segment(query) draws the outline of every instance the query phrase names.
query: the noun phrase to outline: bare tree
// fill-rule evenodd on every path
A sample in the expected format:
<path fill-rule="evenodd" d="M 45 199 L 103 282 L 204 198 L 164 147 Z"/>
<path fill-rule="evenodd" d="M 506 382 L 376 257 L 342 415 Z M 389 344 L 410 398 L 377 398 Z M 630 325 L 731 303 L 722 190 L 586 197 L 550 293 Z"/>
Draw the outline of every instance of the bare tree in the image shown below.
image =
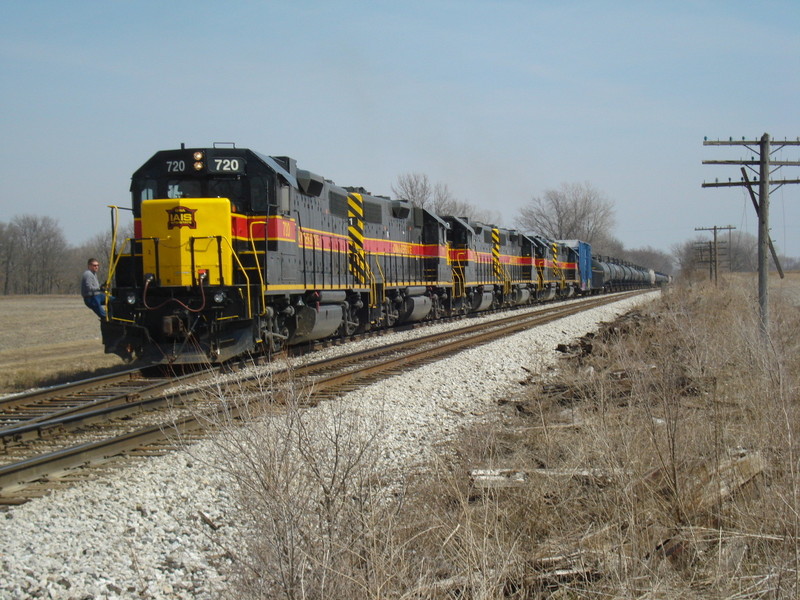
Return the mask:
<path fill-rule="evenodd" d="M 695 238 L 673 245 L 672 250 L 673 257 L 682 277 L 689 279 L 692 277 L 693 272 L 699 268 L 699 264 L 697 255 L 695 251 L 695 245 L 700 242 L 708 242 L 704 237 L 696 237 Z"/>
<path fill-rule="evenodd" d="M 754 235 L 744 232 L 737 232 L 729 237 L 721 237 L 718 241 L 719 245 L 718 250 L 720 258 L 719 270 L 738 272 L 753 272 L 757 270 L 757 239 Z M 699 265 L 699 248 L 705 248 L 706 260 L 711 256 L 713 242 L 707 237 L 698 236 L 672 247 L 672 253 L 679 270 L 685 275 L 693 271 L 707 269 L 707 265 Z"/>
<path fill-rule="evenodd" d="M 2 256 L 4 277 L 3 288 L 4 294 L 47 294 L 64 292 L 68 290 L 67 265 L 69 247 L 58 222 L 48 216 L 22 215 L 14 217 L 10 223 L 1 229 L 0 254 Z"/>
<path fill-rule="evenodd" d="M 608 238 L 615 222 L 613 203 L 600 192 L 588 183 L 563 183 L 559 190 L 546 190 L 542 197 L 534 197 L 528 205 L 520 209 L 517 223 L 520 228 L 553 239 L 580 239 L 590 243 L 604 236 Z"/>
<path fill-rule="evenodd" d="M 467 201 L 457 199 L 446 183 L 431 184 L 427 175 L 420 173 L 408 173 L 398 176 L 396 184 L 392 185 L 392 193 L 397 197 L 409 200 L 415 206 L 426 209 L 438 215 L 455 216 L 488 223 L 495 223 L 498 217 L 493 211 L 480 209 L 471 203 Z"/>
<path fill-rule="evenodd" d="M 438 214 L 453 215 L 457 214 L 455 211 L 460 203 L 451 192 L 447 184 L 437 183 L 433 189 L 433 194 L 432 211 Z"/>
<path fill-rule="evenodd" d="M 18 262 L 22 276 L 20 293 L 29 294 L 49 294 L 64 291 L 64 286 L 67 282 L 64 260 L 67 254 L 68 245 L 60 226 L 56 220 L 47 216 L 23 215 L 12 219 L 12 225 L 19 229 L 19 255 Z"/>
<path fill-rule="evenodd" d="M 739 272 L 753 272 L 757 270 L 758 266 L 758 241 L 756 236 L 745 232 L 735 232 L 730 238 L 730 246 L 728 250 L 730 259 L 731 270 Z M 770 264 L 773 262 L 770 257 Z"/>
<path fill-rule="evenodd" d="M 438 215 L 443 215 L 456 216 L 474 220 L 479 220 L 485 222 L 491 222 L 491 219 L 488 218 L 489 214 L 482 211 L 467 201 L 458 200 L 451 192 L 446 184 L 439 184 L 437 183 L 434 188 L 433 199 L 431 210 Z"/>
<path fill-rule="evenodd" d="M 103 261 L 108 261 L 112 242 L 112 232 L 109 230 L 96 234 L 77 249 L 83 256 L 84 264 L 87 257 L 95 257 Z M 130 250 L 130 240 L 134 235 L 133 223 L 121 226 L 117 233 L 116 242 L 116 253 Z M 112 267 L 109 263 L 108 268 Z"/>
<path fill-rule="evenodd" d="M 624 245 L 618 238 L 610 235 L 599 235 L 594 238 L 591 243 L 593 254 L 622 258 L 625 252 Z"/>
<path fill-rule="evenodd" d="M 674 261 L 673 256 L 667 253 L 648 246 L 644 248 L 625 250 L 621 256 L 625 259 L 633 263 L 662 273 L 671 274 L 674 268 Z"/>
<path fill-rule="evenodd" d="M 785 255 L 781 255 L 780 258 L 782 268 L 786 271 L 795 271 L 800 270 L 800 258 L 796 257 L 789 257 Z M 774 264 L 770 264 L 770 270 L 777 270 Z"/>
<path fill-rule="evenodd" d="M 9 295 L 13 279 L 14 265 L 15 254 L 14 249 L 16 245 L 14 237 L 15 233 L 8 224 L 0 222 L 0 280 L 2 284 L 3 295 Z"/>
<path fill-rule="evenodd" d="M 423 208 L 428 208 L 431 203 L 433 195 L 433 191 L 427 175 L 419 173 L 406 173 L 398 176 L 396 184 L 391 186 L 394 196 L 408 200 L 415 206 Z"/>

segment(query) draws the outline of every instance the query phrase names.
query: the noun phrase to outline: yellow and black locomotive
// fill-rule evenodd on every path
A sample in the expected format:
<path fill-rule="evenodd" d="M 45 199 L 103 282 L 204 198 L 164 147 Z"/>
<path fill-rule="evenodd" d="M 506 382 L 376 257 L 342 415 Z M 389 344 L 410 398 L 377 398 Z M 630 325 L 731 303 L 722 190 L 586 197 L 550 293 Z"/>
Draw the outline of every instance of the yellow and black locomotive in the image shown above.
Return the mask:
<path fill-rule="evenodd" d="M 134 234 L 112 258 L 109 279 L 113 284 L 101 330 L 106 352 L 157 363 L 193 363 L 220 362 L 248 352 L 273 351 L 290 344 L 336 336 L 349 336 L 359 331 L 575 294 L 592 291 L 591 267 L 580 269 L 580 256 L 589 250 L 451 216 L 439 216 L 406 201 L 371 195 L 361 188 L 343 188 L 309 171 L 297 168 L 295 159 L 270 156 L 226 145 L 207 148 L 159 151 L 133 174 L 131 187 Z"/>

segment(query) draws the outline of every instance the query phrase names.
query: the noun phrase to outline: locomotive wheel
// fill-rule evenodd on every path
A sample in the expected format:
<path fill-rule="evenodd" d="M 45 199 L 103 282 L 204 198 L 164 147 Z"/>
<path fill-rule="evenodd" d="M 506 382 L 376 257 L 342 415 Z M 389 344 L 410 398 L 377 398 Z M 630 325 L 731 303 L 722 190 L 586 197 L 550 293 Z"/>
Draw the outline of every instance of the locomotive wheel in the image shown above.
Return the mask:
<path fill-rule="evenodd" d="M 388 300 L 384 304 L 383 319 L 386 327 L 390 327 L 394 326 L 397 321 L 399 317 L 399 313 Z"/>
<path fill-rule="evenodd" d="M 434 320 L 441 319 L 445 315 L 446 311 L 442 304 L 438 299 L 434 297 L 433 302 L 433 307 L 431 313 Z"/>
<path fill-rule="evenodd" d="M 345 311 L 343 320 L 339 330 L 342 337 L 349 337 L 355 334 L 359 330 L 360 322 L 356 314 L 352 314 L 348 311 Z"/>
<path fill-rule="evenodd" d="M 289 336 L 289 331 L 285 326 L 281 327 L 276 326 L 274 330 L 266 331 L 264 333 L 263 339 L 267 340 L 267 350 L 270 354 L 282 351 Z"/>

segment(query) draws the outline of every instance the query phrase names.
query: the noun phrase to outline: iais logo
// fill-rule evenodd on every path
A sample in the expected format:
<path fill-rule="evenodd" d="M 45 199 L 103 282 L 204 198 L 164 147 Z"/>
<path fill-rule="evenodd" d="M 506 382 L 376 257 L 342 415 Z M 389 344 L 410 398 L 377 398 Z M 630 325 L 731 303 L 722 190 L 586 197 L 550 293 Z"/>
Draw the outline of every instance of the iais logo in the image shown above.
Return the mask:
<path fill-rule="evenodd" d="M 195 214 L 197 210 L 181 206 L 177 206 L 166 211 L 168 215 L 168 229 L 187 227 L 191 229 L 196 229 L 197 225 Z"/>

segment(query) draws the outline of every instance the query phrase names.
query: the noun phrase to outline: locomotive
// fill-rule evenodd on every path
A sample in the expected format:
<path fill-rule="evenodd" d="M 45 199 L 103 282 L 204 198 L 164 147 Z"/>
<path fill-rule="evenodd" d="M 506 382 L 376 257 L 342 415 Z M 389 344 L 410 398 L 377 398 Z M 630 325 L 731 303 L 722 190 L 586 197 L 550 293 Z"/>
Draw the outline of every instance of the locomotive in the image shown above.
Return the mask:
<path fill-rule="evenodd" d="M 439 215 L 404 200 L 372 195 L 362 188 L 342 187 L 310 171 L 298 168 L 294 158 L 267 155 L 230 145 L 186 149 L 182 143 L 181 149 L 158 151 L 132 175 L 131 189 L 134 235 L 112 251 L 108 280 L 107 317 L 100 323 L 105 352 L 153 363 L 218 363 L 246 353 L 273 352 L 289 345 L 408 323 L 578 295 L 663 283 L 664 276 L 623 262 L 592 255 L 590 245 L 581 241 L 554 241 L 457 216 Z M 118 217 L 112 222 L 116 247 Z"/>

